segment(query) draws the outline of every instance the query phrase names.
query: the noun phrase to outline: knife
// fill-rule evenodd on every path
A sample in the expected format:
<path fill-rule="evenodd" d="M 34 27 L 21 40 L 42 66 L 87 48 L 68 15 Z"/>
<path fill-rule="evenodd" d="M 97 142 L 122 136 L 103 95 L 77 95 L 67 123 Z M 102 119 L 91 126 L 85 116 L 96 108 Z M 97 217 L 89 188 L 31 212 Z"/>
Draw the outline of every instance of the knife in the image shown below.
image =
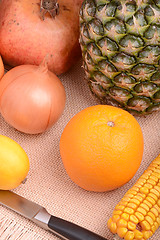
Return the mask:
<path fill-rule="evenodd" d="M 0 190 L 0 204 L 1 204 L 9 208 L 23 216 L 29 219 L 40 226 L 41 227 L 52 232 L 53 233 L 57 236 L 65 240 L 106 240 L 106 239 L 92 232 L 73 223 L 69 222 L 65 220 L 49 214 L 45 208 L 33 202 L 22 197 L 11 191 L 4 190 Z"/>

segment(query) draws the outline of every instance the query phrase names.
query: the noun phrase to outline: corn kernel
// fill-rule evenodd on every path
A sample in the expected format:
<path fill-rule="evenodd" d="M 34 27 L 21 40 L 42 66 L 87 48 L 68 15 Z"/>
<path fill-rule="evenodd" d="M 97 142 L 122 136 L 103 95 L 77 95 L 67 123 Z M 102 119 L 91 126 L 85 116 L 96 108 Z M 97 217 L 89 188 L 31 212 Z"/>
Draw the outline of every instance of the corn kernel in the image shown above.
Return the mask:
<path fill-rule="evenodd" d="M 127 207 L 129 207 L 133 209 L 136 209 L 137 207 L 137 205 L 133 203 L 128 203 Z"/>
<path fill-rule="evenodd" d="M 135 199 L 136 199 L 140 201 L 141 203 L 143 200 L 143 198 L 137 195 L 136 194 Z"/>
<path fill-rule="evenodd" d="M 142 183 L 138 183 L 138 181 L 135 185 L 135 187 L 136 187 L 140 189 L 143 185 Z"/>
<path fill-rule="evenodd" d="M 154 172 L 160 174 L 160 169 L 155 169 Z"/>
<path fill-rule="evenodd" d="M 138 192 L 137 195 L 143 198 L 143 200 L 146 196 L 146 194 Z"/>
<path fill-rule="evenodd" d="M 125 234 L 127 233 L 128 229 L 126 228 L 120 227 L 122 228 L 118 228 L 117 231 L 117 233 L 120 238 L 124 238 Z"/>
<path fill-rule="evenodd" d="M 147 168 L 146 172 L 147 172 L 149 176 L 153 173 L 153 171 L 149 169 L 149 171 Z"/>
<path fill-rule="evenodd" d="M 129 203 L 127 201 L 123 201 L 123 199 L 122 199 L 119 204 L 123 205 L 124 206 L 125 206 Z"/>
<path fill-rule="evenodd" d="M 144 208 L 148 213 L 149 209 L 149 208 L 146 204 L 142 203 L 141 202 L 140 207 Z"/>
<path fill-rule="evenodd" d="M 154 189 L 156 189 L 160 194 L 160 187 L 156 185 L 155 187 L 154 185 Z"/>
<path fill-rule="evenodd" d="M 152 198 L 156 201 L 158 200 L 158 198 L 155 194 L 151 193 L 149 193 L 148 196 Z"/>
<path fill-rule="evenodd" d="M 144 220 L 144 215 L 143 214 L 139 212 L 135 212 L 135 216 L 139 219 L 140 222 Z"/>
<path fill-rule="evenodd" d="M 144 185 L 145 182 L 146 184 L 146 179 L 141 177 L 137 182 L 138 184 L 143 185 Z"/>
<path fill-rule="evenodd" d="M 136 224 L 138 224 L 139 220 L 138 219 L 135 215 L 130 215 L 130 221 Z"/>
<path fill-rule="evenodd" d="M 113 222 L 117 223 L 117 222 L 120 218 L 120 216 L 118 215 L 113 215 L 112 218 Z"/>
<path fill-rule="evenodd" d="M 149 188 L 147 189 L 152 189 L 153 187 L 151 184 L 147 183 L 143 185 L 145 186 L 143 187 Z"/>
<path fill-rule="evenodd" d="M 160 212 L 160 207 L 156 204 L 155 203 L 154 207 L 158 212 L 159 214 Z"/>
<path fill-rule="evenodd" d="M 148 221 L 151 226 L 154 224 L 153 219 L 149 216 L 145 216 L 145 221 L 146 219 L 147 223 Z"/>
<path fill-rule="evenodd" d="M 159 227 L 158 221 L 157 223 L 155 220 L 154 225 L 156 227 L 156 231 Z"/>
<path fill-rule="evenodd" d="M 154 176 L 158 178 L 159 180 L 160 176 L 158 173 L 154 172 L 154 174 L 153 172 Z"/>
<path fill-rule="evenodd" d="M 116 234 L 117 230 L 117 226 L 116 223 L 112 222 L 111 221 L 110 227 L 110 231 L 114 234 Z"/>
<path fill-rule="evenodd" d="M 152 212 L 148 212 L 148 216 L 150 216 L 153 220 L 154 222 L 156 218 L 155 216 Z"/>
<path fill-rule="evenodd" d="M 157 205 L 160 207 L 160 199 L 157 201 Z"/>
<path fill-rule="evenodd" d="M 134 238 L 134 233 L 132 231 L 128 231 L 124 237 L 125 240 L 133 240 Z"/>
<path fill-rule="evenodd" d="M 154 207 L 150 209 L 150 213 L 151 211 L 157 218 L 159 214 L 157 210 L 158 209 L 155 209 Z"/>
<path fill-rule="evenodd" d="M 147 181 L 147 183 L 151 184 L 153 186 L 157 185 L 155 184 L 157 183 L 153 180 L 149 178 Z"/>
<path fill-rule="evenodd" d="M 140 190 L 141 193 L 148 194 L 149 192 L 148 188 L 144 187 L 141 187 Z"/>
<path fill-rule="evenodd" d="M 127 221 L 129 220 L 129 214 L 125 213 L 124 212 L 121 216 L 121 218 L 122 218 Z"/>
<path fill-rule="evenodd" d="M 160 164 L 160 159 L 158 155 L 155 159 L 155 164 L 156 162 L 159 166 Z"/>
<path fill-rule="evenodd" d="M 157 167 L 158 166 L 159 158 L 155 158 L 155 160 L 150 164 L 156 166 Z"/>
<path fill-rule="evenodd" d="M 138 193 L 139 192 L 139 188 L 134 185 L 132 188 L 134 190 Z"/>
<path fill-rule="evenodd" d="M 129 221 L 128 224 L 128 229 L 133 231 L 134 230 L 136 229 L 136 224 L 133 223 Z"/>
<path fill-rule="evenodd" d="M 134 231 L 135 239 L 137 240 L 141 240 L 143 237 L 143 233 L 137 230 Z"/>
<path fill-rule="evenodd" d="M 126 194 L 123 198 L 123 200 L 129 202 L 130 198 L 130 196 L 129 198 Z"/>
<path fill-rule="evenodd" d="M 124 211 L 122 210 L 126 207 L 123 205 L 118 204 L 115 208 L 115 210 L 119 210 Z"/>
<path fill-rule="evenodd" d="M 154 162 L 158 164 L 160 164 L 160 160 L 159 156 L 155 158 Z"/>
<path fill-rule="evenodd" d="M 138 207 L 137 210 L 137 212 L 139 212 L 145 216 L 147 213 L 145 209 L 141 207 Z"/>
<path fill-rule="evenodd" d="M 112 222 L 113 222 L 111 218 L 110 217 L 107 223 L 108 228 L 110 228 Z"/>
<path fill-rule="evenodd" d="M 127 227 L 127 221 L 123 219 L 120 219 L 117 224 L 118 227 Z"/>
<path fill-rule="evenodd" d="M 160 226 L 160 217 L 157 217 L 156 220 L 159 226 Z"/>
<path fill-rule="evenodd" d="M 126 207 L 124 210 L 125 213 L 132 214 L 134 213 L 134 210 L 132 208 Z"/>
<path fill-rule="evenodd" d="M 151 228 L 149 223 L 148 222 L 144 220 L 144 221 L 141 222 L 141 226 L 143 230 L 147 230 L 147 231 L 151 229 L 149 228 Z"/>
<path fill-rule="evenodd" d="M 156 182 L 158 182 L 158 178 L 156 176 L 152 175 L 149 177 Z"/>
<path fill-rule="evenodd" d="M 136 191 L 132 189 L 128 190 L 128 193 L 135 195 L 137 195 L 137 191 Z"/>
<path fill-rule="evenodd" d="M 154 234 L 154 233 L 157 229 L 155 225 L 154 224 L 151 228 L 152 233 Z"/>
<path fill-rule="evenodd" d="M 152 197 L 148 197 L 147 195 L 146 200 L 149 201 L 152 205 L 153 206 L 156 202 Z"/>
<path fill-rule="evenodd" d="M 140 203 L 141 202 L 137 199 L 134 198 L 129 201 L 133 203 L 134 203 L 138 206 Z"/>
<path fill-rule="evenodd" d="M 153 174 L 154 170 L 156 169 L 157 165 L 149 164 L 151 165 L 147 168 L 151 171 L 151 174 L 149 175 Z"/>
<path fill-rule="evenodd" d="M 152 207 L 152 204 L 145 199 L 143 202 L 145 204 L 150 208 Z"/>
<path fill-rule="evenodd" d="M 144 239 L 146 240 L 151 237 L 152 233 L 151 231 L 144 231 L 143 233 L 142 231 Z"/>
<path fill-rule="evenodd" d="M 147 171 L 144 171 L 143 176 L 142 174 L 141 179 L 146 180 L 149 178 L 149 173 L 148 175 Z"/>
<path fill-rule="evenodd" d="M 116 211 L 115 209 L 113 212 L 113 215 L 121 215 L 122 213 L 122 211 L 118 210 Z"/>
<path fill-rule="evenodd" d="M 134 197 L 134 195 L 130 193 L 129 193 L 126 195 L 130 198 Z"/>

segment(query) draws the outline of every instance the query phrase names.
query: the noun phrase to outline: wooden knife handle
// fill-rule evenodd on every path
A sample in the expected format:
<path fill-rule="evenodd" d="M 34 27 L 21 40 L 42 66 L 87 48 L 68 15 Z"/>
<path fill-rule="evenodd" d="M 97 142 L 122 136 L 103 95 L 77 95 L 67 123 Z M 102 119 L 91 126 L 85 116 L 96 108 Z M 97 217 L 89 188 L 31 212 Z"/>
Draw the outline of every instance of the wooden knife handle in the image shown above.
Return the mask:
<path fill-rule="evenodd" d="M 108 240 L 90 231 L 75 224 L 54 216 L 51 216 L 50 221 L 49 219 L 48 225 L 49 229 L 55 233 L 55 234 L 59 236 L 63 239 L 74 240 Z"/>

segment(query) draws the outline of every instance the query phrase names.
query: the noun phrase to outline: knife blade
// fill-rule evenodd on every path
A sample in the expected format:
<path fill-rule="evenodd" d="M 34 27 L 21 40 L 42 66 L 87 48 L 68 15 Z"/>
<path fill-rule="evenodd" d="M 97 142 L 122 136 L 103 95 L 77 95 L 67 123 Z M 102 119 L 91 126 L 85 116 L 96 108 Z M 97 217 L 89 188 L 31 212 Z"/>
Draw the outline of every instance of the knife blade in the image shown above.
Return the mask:
<path fill-rule="evenodd" d="M 106 240 L 106 239 L 99 235 L 73 223 L 57 217 L 50 214 L 48 212 L 45 208 L 23 197 L 22 197 L 15 193 L 11 191 L 4 190 L 0 190 L 0 204 L 7 207 L 25 217 L 29 219 L 41 227 L 52 232 L 53 233 L 57 236 L 65 240 Z"/>

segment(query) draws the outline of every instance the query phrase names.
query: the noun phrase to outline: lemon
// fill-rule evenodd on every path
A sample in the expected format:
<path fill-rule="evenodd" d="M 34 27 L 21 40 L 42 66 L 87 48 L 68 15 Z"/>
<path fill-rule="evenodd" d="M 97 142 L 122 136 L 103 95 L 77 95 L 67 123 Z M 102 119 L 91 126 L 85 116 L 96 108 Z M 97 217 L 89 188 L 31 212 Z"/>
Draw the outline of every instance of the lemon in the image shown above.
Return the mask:
<path fill-rule="evenodd" d="M 8 190 L 13 189 L 19 186 L 26 177 L 28 173 L 29 169 L 29 160 L 27 154 L 19 144 L 10 138 L 2 135 L 0 135 L 0 189 L 3 190 Z"/>

